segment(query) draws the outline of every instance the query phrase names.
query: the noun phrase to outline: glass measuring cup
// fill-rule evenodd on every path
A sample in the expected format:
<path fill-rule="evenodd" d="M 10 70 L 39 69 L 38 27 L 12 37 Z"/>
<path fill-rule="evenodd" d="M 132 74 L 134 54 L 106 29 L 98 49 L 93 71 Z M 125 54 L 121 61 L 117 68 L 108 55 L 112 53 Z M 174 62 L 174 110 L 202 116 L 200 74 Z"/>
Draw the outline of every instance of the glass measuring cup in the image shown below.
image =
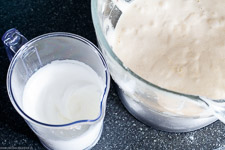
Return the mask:
<path fill-rule="evenodd" d="M 7 79 L 7 88 L 10 99 L 14 107 L 17 111 L 25 120 L 29 126 L 39 138 L 44 146 L 49 149 L 88 149 L 94 146 L 100 138 L 103 126 L 103 120 L 105 115 L 106 103 L 110 82 L 110 76 L 104 58 L 98 49 L 89 41 L 77 35 L 68 33 L 51 33 L 42 35 L 27 42 L 27 39 L 23 36 L 15 29 L 10 29 L 3 35 L 2 39 L 5 45 L 9 59 L 12 59 L 8 70 Z M 99 108 L 99 115 L 97 118 L 90 120 L 75 120 L 71 123 L 58 125 L 42 123 L 31 117 L 23 111 L 22 103 L 22 99 L 24 87 L 30 76 L 43 66 L 55 60 L 66 60 L 76 60 L 84 63 L 92 68 L 104 82 L 104 91 L 102 91 L 102 96 Z"/>
<path fill-rule="evenodd" d="M 111 76 L 118 86 L 118 92 L 122 102 L 129 112 L 139 120 L 148 125 L 153 126 L 161 130 L 172 132 L 186 132 L 195 130 L 204 127 L 217 120 L 217 118 L 224 122 L 225 107 L 224 100 L 215 101 L 204 98 L 200 96 L 193 95 L 189 95 L 168 90 L 160 87 L 149 82 L 141 77 L 124 65 L 122 61 L 117 57 L 113 50 L 112 43 L 115 33 L 115 29 L 118 21 L 121 16 L 132 3 L 134 0 L 92 0 L 91 3 L 93 23 L 94 25 L 99 45 L 102 50 L 108 64 Z"/>

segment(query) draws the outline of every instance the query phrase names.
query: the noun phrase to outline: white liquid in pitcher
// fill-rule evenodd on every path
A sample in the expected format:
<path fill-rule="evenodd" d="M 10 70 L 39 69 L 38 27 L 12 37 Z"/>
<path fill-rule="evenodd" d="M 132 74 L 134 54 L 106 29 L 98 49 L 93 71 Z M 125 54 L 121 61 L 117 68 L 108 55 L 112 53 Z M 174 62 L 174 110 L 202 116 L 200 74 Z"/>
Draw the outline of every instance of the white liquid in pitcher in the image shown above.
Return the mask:
<path fill-rule="evenodd" d="M 30 77 L 25 87 L 23 95 L 23 108 L 26 113 L 31 117 L 41 122 L 51 124 L 64 124 L 73 122 L 78 120 L 95 119 L 99 116 L 100 110 L 100 103 L 103 91 L 104 85 L 102 80 L 98 77 L 97 73 L 88 66 L 83 63 L 77 61 L 67 60 L 62 61 L 54 61 L 40 69 Z"/>
<path fill-rule="evenodd" d="M 161 87 L 186 94 L 205 96 L 214 99 L 225 99 L 225 23 L 225 0 L 177 0 L 134 0 L 126 10 L 122 14 L 115 29 L 115 39 L 112 45 L 114 51 L 124 64 L 144 79 Z"/>
<path fill-rule="evenodd" d="M 23 108 L 24 112 L 34 119 L 41 122 L 49 124 L 65 124 L 80 120 L 91 120 L 95 119 L 99 116 L 100 112 L 100 104 L 102 97 L 104 89 L 104 83 L 102 80 L 93 69 L 85 64 L 74 60 L 63 60 L 59 61 L 54 61 L 48 64 L 40 69 L 30 77 L 25 87 L 23 95 Z M 78 133 L 80 134 L 77 138 L 76 134 L 71 136 L 76 138 L 68 140 L 68 135 L 66 140 L 55 140 L 47 138 L 42 140 L 50 145 L 55 149 L 83 149 L 91 145 L 96 139 L 98 137 L 102 127 L 102 121 L 101 121 L 92 127 L 85 129 L 84 134 Z M 74 126 L 70 126 L 71 130 L 71 133 L 74 132 L 73 127 Z M 81 124 L 80 128 L 83 130 L 87 127 L 85 125 L 84 129 Z M 68 129 L 64 129 L 68 132 Z M 77 127 L 74 128 L 77 130 Z"/>

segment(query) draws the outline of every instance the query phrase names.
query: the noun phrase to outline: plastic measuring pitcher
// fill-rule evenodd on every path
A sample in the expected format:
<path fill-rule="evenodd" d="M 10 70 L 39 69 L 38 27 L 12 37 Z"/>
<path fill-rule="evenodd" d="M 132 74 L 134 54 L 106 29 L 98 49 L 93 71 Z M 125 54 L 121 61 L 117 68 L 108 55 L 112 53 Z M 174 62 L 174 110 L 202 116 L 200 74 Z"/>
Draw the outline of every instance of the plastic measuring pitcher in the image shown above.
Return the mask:
<path fill-rule="evenodd" d="M 103 126 L 103 120 L 105 115 L 106 105 L 106 101 L 110 84 L 110 77 L 106 63 L 101 53 L 96 46 L 89 41 L 75 34 L 59 32 L 46 34 L 37 37 L 29 41 L 15 29 L 10 29 L 2 37 L 8 56 L 11 61 L 8 71 L 7 78 L 7 88 L 10 99 L 14 107 L 17 111 L 25 120 L 29 126 L 39 138 L 43 145 L 48 149 L 88 149 L 94 146 L 97 142 L 101 135 Z M 31 117 L 23 111 L 22 100 L 24 88 L 26 83 L 33 73 L 35 73 L 38 69 L 55 60 L 76 60 L 82 62 L 91 67 L 104 82 L 104 91 L 102 91 L 102 96 L 100 100 L 100 104 L 98 108 L 100 112 L 98 118 L 87 120 L 74 120 L 74 122 L 63 124 L 49 124 L 38 121 Z"/>

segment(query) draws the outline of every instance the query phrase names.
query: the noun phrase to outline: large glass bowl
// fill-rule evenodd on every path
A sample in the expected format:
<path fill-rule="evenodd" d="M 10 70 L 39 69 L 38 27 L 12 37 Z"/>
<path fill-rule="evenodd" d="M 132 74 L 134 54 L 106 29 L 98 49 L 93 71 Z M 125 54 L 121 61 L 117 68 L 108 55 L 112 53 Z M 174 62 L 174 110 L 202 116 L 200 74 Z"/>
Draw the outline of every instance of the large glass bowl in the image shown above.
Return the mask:
<path fill-rule="evenodd" d="M 133 72 L 128 67 L 124 66 L 120 59 L 116 56 L 112 49 L 111 40 L 114 35 L 114 29 L 116 26 L 118 20 L 125 8 L 129 6 L 132 0 L 91 0 L 92 15 L 93 21 L 99 45 L 105 57 L 108 64 L 111 75 L 114 80 L 118 86 L 118 92 L 123 104 L 128 110 L 131 114 L 144 123 L 165 131 L 176 132 L 186 132 L 195 130 L 203 127 L 215 121 L 216 119 L 202 104 L 198 96 L 184 94 L 171 91 L 164 89 L 145 80 Z"/>

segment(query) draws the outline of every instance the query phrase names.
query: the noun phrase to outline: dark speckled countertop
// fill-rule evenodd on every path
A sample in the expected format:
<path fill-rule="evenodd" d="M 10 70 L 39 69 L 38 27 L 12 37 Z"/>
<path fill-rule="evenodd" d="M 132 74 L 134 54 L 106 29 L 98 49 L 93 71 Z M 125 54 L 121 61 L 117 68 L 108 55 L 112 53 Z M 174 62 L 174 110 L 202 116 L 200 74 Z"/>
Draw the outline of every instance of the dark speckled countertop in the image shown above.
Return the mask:
<path fill-rule="evenodd" d="M 153 149 L 162 150 L 167 149 L 176 150 L 174 149 L 209 150 L 219 148 L 221 149 L 225 143 L 225 125 L 218 121 L 202 129 L 193 132 L 183 133 L 171 133 L 163 132 L 147 126 L 136 120 L 133 116 L 129 114 L 120 101 L 116 92 L 114 83 L 112 82 L 110 91 L 107 102 L 107 107 L 103 133 L 98 143 L 93 149 L 98 150 L 123 149 Z M 15 0 L 11 1 L 5 0 L 0 0 L 0 36 L 2 36 L 7 29 L 14 27 L 16 28 L 29 39 L 45 33 L 58 31 L 75 33 L 82 36 L 97 44 L 91 16 L 90 0 L 38 0 L 34 1 L 30 0 Z M 6 76 L 9 63 L 2 43 L 0 43 L 0 103 L 0 149 L 44 149 L 36 136 L 29 128 L 25 122 L 15 110 L 12 105 L 8 97 L 6 87 Z"/>

